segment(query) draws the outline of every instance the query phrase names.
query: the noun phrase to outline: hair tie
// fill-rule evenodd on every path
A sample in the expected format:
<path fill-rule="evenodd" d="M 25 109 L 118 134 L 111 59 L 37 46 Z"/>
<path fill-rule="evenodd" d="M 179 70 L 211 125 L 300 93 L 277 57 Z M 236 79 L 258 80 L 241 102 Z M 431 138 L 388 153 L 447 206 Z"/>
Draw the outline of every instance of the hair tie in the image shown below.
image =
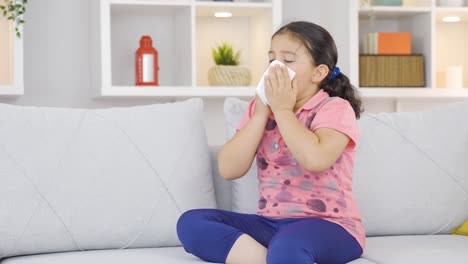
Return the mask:
<path fill-rule="evenodd" d="M 341 72 L 340 73 L 340 68 L 336 66 L 335 66 L 329 78 L 329 80 L 332 80 L 336 78 Z"/>

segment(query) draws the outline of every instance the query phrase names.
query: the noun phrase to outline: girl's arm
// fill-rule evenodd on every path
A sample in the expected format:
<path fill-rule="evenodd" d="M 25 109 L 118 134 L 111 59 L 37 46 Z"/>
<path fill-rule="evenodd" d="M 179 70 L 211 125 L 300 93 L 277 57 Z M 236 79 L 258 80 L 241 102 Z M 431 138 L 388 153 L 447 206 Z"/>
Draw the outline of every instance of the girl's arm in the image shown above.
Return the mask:
<path fill-rule="evenodd" d="M 262 138 L 269 114 L 271 113 L 270 108 L 265 106 L 257 95 L 256 102 L 256 108 L 255 112 L 245 126 L 239 131 L 226 143 L 222 147 L 218 155 L 218 163 L 219 173 L 225 180 L 232 180 L 240 178 L 246 174 L 250 168 L 260 142 Z"/>
<path fill-rule="evenodd" d="M 334 164 L 350 141 L 349 137 L 342 133 L 334 129 L 328 128 L 320 128 L 312 132 L 301 124 L 292 111 L 287 111 L 283 110 L 274 112 L 275 118 L 282 137 L 289 150 L 303 168 L 310 171 L 317 172 L 321 172 L 327 169 Z"/>

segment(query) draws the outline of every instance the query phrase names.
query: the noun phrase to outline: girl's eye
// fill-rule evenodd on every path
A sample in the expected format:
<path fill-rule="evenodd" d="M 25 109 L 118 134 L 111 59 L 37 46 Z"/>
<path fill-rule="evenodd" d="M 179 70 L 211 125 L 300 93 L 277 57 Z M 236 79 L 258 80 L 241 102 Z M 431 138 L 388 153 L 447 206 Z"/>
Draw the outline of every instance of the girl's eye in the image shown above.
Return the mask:
<path fill-rule="evenodd" d="M 273 62 L 275 60 L 272 59 L 268 61 L 270 62 L 269 63 Z"/>
<path fill-rule="evenodd" d="M 290 61 L 286 60 L 283 62 L 287 63 L 291 63 L 295 61 Z"/>

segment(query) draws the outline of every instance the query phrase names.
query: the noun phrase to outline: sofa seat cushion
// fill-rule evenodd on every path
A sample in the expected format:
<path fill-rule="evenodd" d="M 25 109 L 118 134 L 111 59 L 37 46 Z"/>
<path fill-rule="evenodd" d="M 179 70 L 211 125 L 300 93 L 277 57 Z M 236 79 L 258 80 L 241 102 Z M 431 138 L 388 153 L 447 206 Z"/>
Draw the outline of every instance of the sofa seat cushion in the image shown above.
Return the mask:
<path fill-rule="evenodd" d="M 104 263 L 119 264 L 132 264 L 136 263 L 141 264 L 153 264 L 157 263 L 172 264 L 196 264 L 207 263 L 190 254 L 186 253 L 182 247 L 169 247 L 165 248 L 156 248 L 109 250 L 96 250 L 80 252 L 70 252 L 50 254 L 44 254 L 10 258 L 0 262 L 0 264 L 85 264 L 100 264 Z M 373 264 L 374 262 L 364 259 L 359 259 L 349 263 L 352 264 Z"/>
<path fill-rule="evenodd" d="M 43 254 L 9 258 L 2 261 L 1 264 L 85 264 L 100 264 L 104 263 L 121 264 L 131 264 L 135 263 L 142 264 L 152 264 L 156 263 L 173 264 L 190 264 L 205 263 L 205 262 L 185 252 L 185 250 L 181 247 L 168 247 L 164 248 L 150 248 L 130 249 L 98 250 L 57 253 L 53 254 Z"/>
<path fill-rule="evenodd" d="M 434 235 L 430 236 L 398 236 L 372 237 L 367 239 L 367 247 L 363 257 L 377 263 L 393 263 L 404 264 L 423 263 L 427 264 L 436 263 L 450 263 L 455 264 L 468 263 L 468 237 L 464 236 L 442 235 Z"/>

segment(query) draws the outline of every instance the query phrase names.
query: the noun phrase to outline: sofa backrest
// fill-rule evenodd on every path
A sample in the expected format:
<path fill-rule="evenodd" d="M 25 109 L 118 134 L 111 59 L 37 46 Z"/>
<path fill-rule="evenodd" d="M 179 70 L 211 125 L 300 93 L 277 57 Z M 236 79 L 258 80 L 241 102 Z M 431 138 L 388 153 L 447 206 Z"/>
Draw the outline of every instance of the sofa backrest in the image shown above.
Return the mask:
<path fill-rule="evenodd" d="M 354 172 L 354 191 L 362 212 L 365 227 L 368 235 L 434 234 L 447 233 L 468 218 L 468 102 L 454 104 L 423 112 L 368 114 L 359 119 L 360 137 Z"/>
<path fill-rule="evenodd" d="M 427 234 L 447 233 L 468 218 L 468 102 L 450 105 L 424 112 L 368 114 L 364 114 L 359 121 L 360 136 L 353 177 L 354 193 L 358 202 L 368 236 L 386 235 Z M 244 213 L 255 213 L 258 196 L 256 170 L 253 168 L 241 179 L 232 182 L 232 210 Z M 247 107 L 248 102 L 233 98 L 228 98 L 224 106 L 228 138 L 234 134 L 234 130 Z"/>
<path fill-rule="evenodd" d="M 89 110 L 27 107 L 0 104 L 0 258 L 19 255 L 66 251 L 98 249 L 171 246 L 181 245 L 176 233 L 176 222 L 184 211 L 195 208 L 216 208 L 209 151 L 203 123 L 203 103 L 200 98 L 176 103 L 132 107 Z"/>

